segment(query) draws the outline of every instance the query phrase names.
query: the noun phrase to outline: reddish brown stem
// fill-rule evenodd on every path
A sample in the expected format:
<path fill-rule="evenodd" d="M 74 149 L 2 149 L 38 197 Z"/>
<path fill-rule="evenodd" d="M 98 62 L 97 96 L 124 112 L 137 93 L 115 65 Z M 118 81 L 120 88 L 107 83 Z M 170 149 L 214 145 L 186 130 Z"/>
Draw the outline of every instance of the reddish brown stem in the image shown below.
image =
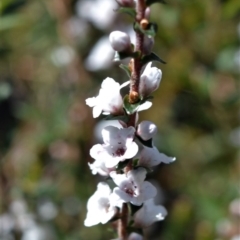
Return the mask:
<path fill-rule="evenodd" d="M 119 221 L 118 224 L 118 235 L 121 240 L 127 240 L 128 233 L 127 232 L 128 216 L 128 208 L 127 203 L 123 203 L 121 213 L 121 218 L 117 221 Z"/>
<path fill-rule="evenodd" d="M 136 32 L 136 38 L 135 51 L 137 51 L 140 53 L 138 57 L 133 60 L 132 67 L 132 71 L 130 83 L 130 87 L 129 102 L 131 103 L 135 103 L 139 101 L 139 87 L 140 77 L 142 66 L 141 62 L 142 52 L 144 40 L 144 34 L 140 33 L 141 32 Z M 140 24 L 140 23 L 144 17 L 146 7 L 145 2 L 145 0 L 138 0 L 136 3 L 136 13 L 137 13 L 135 21 Z"/>

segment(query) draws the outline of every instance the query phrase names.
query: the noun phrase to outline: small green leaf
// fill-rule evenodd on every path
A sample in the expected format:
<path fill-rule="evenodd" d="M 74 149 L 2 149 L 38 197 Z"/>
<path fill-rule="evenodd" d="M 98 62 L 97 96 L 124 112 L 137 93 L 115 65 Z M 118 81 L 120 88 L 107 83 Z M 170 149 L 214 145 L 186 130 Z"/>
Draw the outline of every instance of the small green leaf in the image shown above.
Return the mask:
<path fill-rule="evenodd" d="M 117 116 L 111 115 L 106 115 L 108 116 L 103 119 L 106 120 L 120 120 L 126 122 L 130 121 L 129 120 L 129 116 L 127 115 L 121 115 Z"/>
<path fill-rule="evenodd" d="M 144 56 L 141 60 L 142 64 L 144 65 L 148 63 L 148 62 L 155 61 L 162 62 L 160 63 L 166 64 L 166 62 L 159 57 L 154 53 L 152 52 L 151 54 L 147 55 Z"/>
<path fill-rule="evenodd" d="M 116 170 L 119 171 L 126 167 L 129 161 L 130 160 L 126 160 L 122 162 L 121 160 L 116 167 Z"/>
<path fill-rule="evenodd" d="M 166 4 L 166 1 L 162 0 L 146 0 L 146 5 L 149 6 L 155 3 L 159 3 Z"/>
<path fill-rule="evenodd" d="M 134 9 L 130 7 L 121 7 L 118 9 L 116 10 L 121 13 L 125 13 L 129 15 L 134 18 L 136 17 L 136 13 L 135 9 Z"/>
<path fill-rule="evenodd" d="M 149 23 L 146 29 L 142 29 L 142 28 L 138 22 L 135 22 L 134 25 L 134 30 L 142 33 L 148 36 L 155 37 L 156 33 L 157 33 L 158 27 L 156 23 Z"/>
<path fill-rule="evenodd" d="M 124 70 L 129 78 L 131 78 L 131 72 L 128 66 L 123 64 L 120 64 L 119 67 Z"/>
<path fill-rule="evenodd" d="M 138 164 L 139 159 L 133 159 L 133 165 L 132 163 L 133 167 L 136 167 Z"/>
<path fill-rule="evenodd" d="M 140 101 L 137 103 L 133 104 L 129 103 L 129 95 L 126 95 L 123 100 L 123 104 L 125 111 L 126 109 L 127 114 L 132 114 L 137 111 L 138 107 L 141 105 L 141 101 Z"/>

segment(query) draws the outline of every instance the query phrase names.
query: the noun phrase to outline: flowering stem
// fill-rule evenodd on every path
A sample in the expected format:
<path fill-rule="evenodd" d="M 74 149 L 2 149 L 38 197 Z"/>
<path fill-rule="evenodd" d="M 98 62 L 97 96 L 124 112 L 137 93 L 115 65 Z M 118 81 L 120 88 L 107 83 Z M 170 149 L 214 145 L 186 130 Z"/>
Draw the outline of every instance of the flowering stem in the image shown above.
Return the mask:
<path fill-rule="evenodd" d="M 138 31 L 136 33 L 136 40 L 135 51 L 137 51 L 139 52 L 139 56 L 137 58 L 133 59 L 132 66 L 132 71 L 130 83 L 130 87 L 129 102 L 131 103 L 135 103 L 139 101 L 139 86 L 141 70 L 142 66 L 141 62 L 142 52 L 144 40 L 144 34 Z M 144 20 L 144 15 L 146 7 L 145 2 L 144 0 L 137 0 L 136 5 L 136 11 L 137 15 L 136 16 L 136 22 L 140 24 L 142 20 L 143 18 Z"/>
<path fill-rule="evenodd" d="M 124 240 L 128 239 L 127 238 L 127 234 L 128 236 L 127 232 L 128 216 L 128 208 L 127 203 L 123 203 L 121 211 L 121 217 L 118 221 L 118 233 L 119 239 Z"/>

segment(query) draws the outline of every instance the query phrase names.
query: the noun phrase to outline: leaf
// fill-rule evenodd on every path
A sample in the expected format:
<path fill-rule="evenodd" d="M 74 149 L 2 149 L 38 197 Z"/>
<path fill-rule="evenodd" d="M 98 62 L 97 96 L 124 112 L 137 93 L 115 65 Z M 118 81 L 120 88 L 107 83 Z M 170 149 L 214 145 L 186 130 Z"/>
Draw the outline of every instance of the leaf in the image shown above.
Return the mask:
<path fill-rule="evenodd" d="M 130 160 L 126 160 L 122 162 L 121 160 L 116 167 L 116 170 L 119 171 L 126 167 L 129 161 Z"/>
<path fill-rule="evenodd" d="M 136 167 L 138 164 L 139 159 L 133 159 L 132 163 L 133 167 Z"/>
<path fill-rule="evenodd" d="M 128 66 L 123 64 L 120 64 L 119 67 L 124 70 L 129 78 L 131 78 L 131 72 Z"/>
<path fill-rule="evenodd" d="M 153 145 L 152 138 L 148 140 L 143 140 L 140 136 L 136 136 L 141 143 L 145 146 L 151 148 L 153 148 Z"/>
<path fill-rule="evenodd" d="M 166 62 L 159 57 L 154 53 L 152 52 L 151 54 L 147 55 L 144 56 L 141 60 L 142 64 L 144 65 L 148 63 L 148 62 L 155 61 L 162 62 L 160 63 L 166 64 Z"/>
<path fill-rule="evenodd" d="M 139 52 L 117 52 L 116 50 L 114 57 L 114 61 L 119 61 L 129 57 L 135 58 L 139 56 Z"/>
<path fill-rule="evenodd" d="M 135 22 L 134 25 L 134 30 L 142 33 L 145 35 L 153 37 L 155 37 L 156 33 L 157 33 L 158 27 L 156 23 L 149 23 L 146 29 L 143 29 L 138 22 Z"/>
<path fill-rule="evenodd" d="M 103 119 L 106 120 L 120 120 L 126 122 L 128 122 L 129 118 L 129 116 L 127 115 L 122 115 L 116 116 L 112 115 L 109 115 Z"/>
<path fill-rule="evenodd" d="M 134 18 L 136 17 L 136 13 L 135 9 L 134 9 L 130 7 L 121 7 L 118 9 L 116 10 L 121 13 L 125 13 L 129 15 Z"/>
<path fill-rule="evenodd" d="M 162 0 L 146 0 L 146 5 L 149 6 L 155 3 L 159 3 L 166 4 L 166 1 Z"/>
<path fill-rule="evenodd" d="M 132 114 L 137 111 L 138 107 L 141 105 L 141 101 L 140 101 L 137 103 L 133 104 L 129 103 L 129 95 L 126 95 L 123 100 L 123 104 L 125 111 L 126 109 L 127 114 Z"/>

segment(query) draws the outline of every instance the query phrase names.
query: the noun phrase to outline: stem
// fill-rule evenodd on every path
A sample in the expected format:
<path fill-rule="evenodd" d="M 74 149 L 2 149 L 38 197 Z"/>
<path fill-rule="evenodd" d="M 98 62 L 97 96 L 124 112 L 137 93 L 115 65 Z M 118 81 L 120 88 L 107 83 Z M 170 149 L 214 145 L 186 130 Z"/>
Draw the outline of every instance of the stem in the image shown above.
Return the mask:
<path fill-rule="evenodd" d="M 135 51 L 137 51 L 140 53 L 138 58 L 133 59 L 132 68 L 132 73 L 130 83 L 129 103 L 135 103 L 139 101 L 139 87 L 140 77 L 142 66 L 141 62 L 142 52 L 144 41 L 144 34 L 140 33 L 141 32 L 136 32 L 136 40 Z M 144 19 L 145 9 L 146 9 L 145 0 L 137 0 L 136 5 L 136 13 L 137 13 L 135 21 L 136 20 L 140 25 L 141 20 Z"/>
<path fill-rule="evenodd" d="M 127 232 L 128 216 L 128 208 L 127 203 L 123 203 L 121 213 L 121 217 L 118 221 L 118 235 L 121 240 L 127 240 L 128 233 Z"/>

